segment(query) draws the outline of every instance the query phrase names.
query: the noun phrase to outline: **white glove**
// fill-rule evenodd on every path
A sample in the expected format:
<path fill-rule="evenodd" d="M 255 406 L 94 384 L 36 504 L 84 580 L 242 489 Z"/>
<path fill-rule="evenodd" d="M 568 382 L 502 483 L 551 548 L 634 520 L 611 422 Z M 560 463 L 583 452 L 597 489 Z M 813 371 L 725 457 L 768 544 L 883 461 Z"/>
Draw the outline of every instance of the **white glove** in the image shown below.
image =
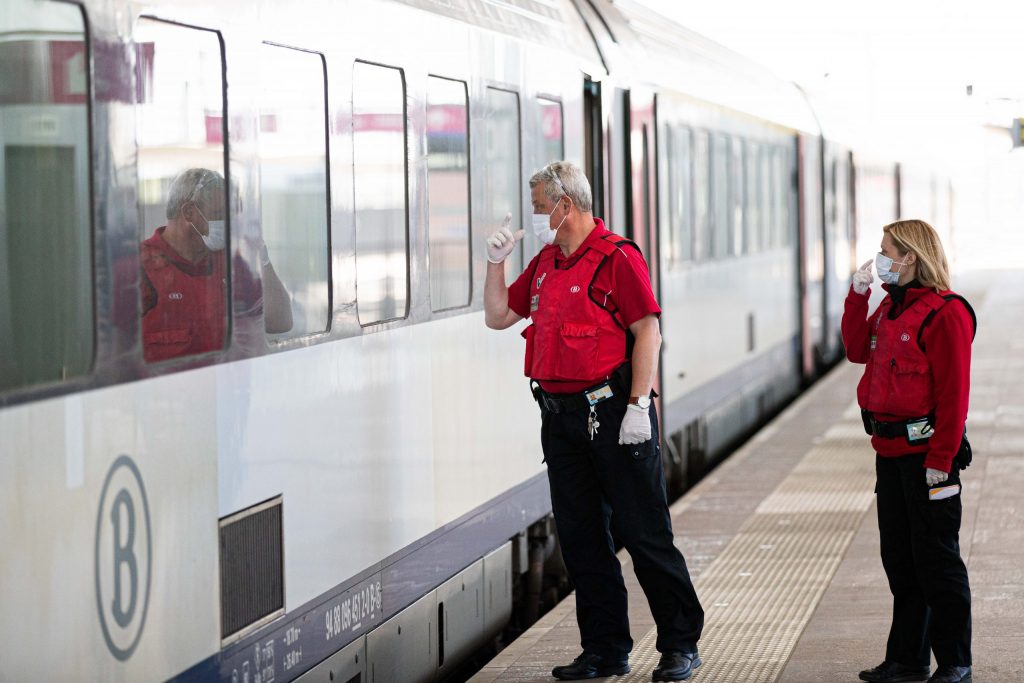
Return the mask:
<path fill-rule="evenodd" d="M 524 237 L 525 231 L 521 229 L 513 233 L 509 228 L 511 221 L 511 215 L 509 212 L 504 219 L 500 228 L 487 238 L 487 257 L 490 262 L 495 264 L 502 263 L 505 259 L 513 250 L 516 242 Z"/>
<path fill-rule="evenodd" d="M 928 486 L 933 486 L 948 479 L 948 474 L 940 470 L 931 468 L 926 468 L 926 482 Z"/>
<path fill-rule="evenodd" d="M 871 273 L 871 268 L 873 261 L 869 260 L 858 269 L 852 276 L 852 283 L 854 291 L 858 294 L 862 295 L 866 293 L 874 278 Z"/>
<path fill-rule="evenodd" d="M 637 444 L 645 442 L 651 438 L 651 424 L 648 410 L 634 404 L 628 404 L 620 427 L 619 444 Z"/>

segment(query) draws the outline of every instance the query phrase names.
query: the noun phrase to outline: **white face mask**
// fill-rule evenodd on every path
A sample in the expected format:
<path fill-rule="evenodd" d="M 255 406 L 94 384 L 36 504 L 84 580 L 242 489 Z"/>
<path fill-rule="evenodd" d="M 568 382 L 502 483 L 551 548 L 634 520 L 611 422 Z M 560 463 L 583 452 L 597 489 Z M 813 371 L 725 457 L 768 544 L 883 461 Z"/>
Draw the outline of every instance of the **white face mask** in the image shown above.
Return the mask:
<path fill-rule="evenodd" d="M 219 251 L 224 249 L 226 245 L 226 233 L 224 220 L 208 220 L 197 205 L 196 209 L 208 224 L 208 234 L 204 235 L 197 229 L 193 223 L 190 224 L 203 241 L 207 249 L 211 251 Z"/>
<path fill-rule="evenodd" d="M 558 204 L 556 205 L 549 214 L 532 214 L 532 225 L 535 236 L 546 245 L 553 244 L 557 231 L 561 226 L 568 215 L 568 212 L 553 230 L 550 226 L 550 217 L 557 208 Z"/>
<path fill-rule="evenodd" d="M 890 285 L 898 285 L 900 277 L 899 268 L 895 272 L 890 270 L 894 263 L 898 264 L 901 266 L 907 264 L 904 262 L 897 262 L 890 258 L 880 252 L 876 255 L 875 264 L 876 270 L 880 279 L 884 282 Z"/>

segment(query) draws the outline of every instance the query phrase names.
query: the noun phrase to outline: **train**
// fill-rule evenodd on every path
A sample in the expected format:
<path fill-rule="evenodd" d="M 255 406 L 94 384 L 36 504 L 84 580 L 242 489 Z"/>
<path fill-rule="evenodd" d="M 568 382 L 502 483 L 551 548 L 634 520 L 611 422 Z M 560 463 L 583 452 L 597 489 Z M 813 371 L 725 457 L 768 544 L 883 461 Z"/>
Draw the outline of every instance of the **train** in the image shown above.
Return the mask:
<path fill-rule="evenodd" d="M 875 253 L 882 224 L 909 213 L 952 231 L 953 186 L 925 168 L 861 155 L 815 115 L 814 103 L 797 85 L 634 2 L 605 0 L 7 0 L 0 14 L 0 529 L 0 677 L 11 680 L 348 681 L 437 681 L 452 677 L 469 655 L 525 614 L 535 619 L 555 538 L 539 436 L 539 415 L 522 372 L 520 335 L 487 330 L 483 322 L 484 241 L 510 211 L 515 225 L 529 225 L 529 174 L 555 159 L 582 165 L 592 184 L 595 215 L 642 247 L 663 312 L 658 390 L 666 481 L 677 495 L 842 356 L 838 321 L 856 259 Z M 179 173 L 198 167 L 225 179 L 222 206 L 227 232 L 220 320 L 224 344 L 200 353 L 148 354 L 150 343 L 181 344 L 181 339 L 144 333 L 140 244 L 166 223 L 167 195 Z M 287 291 L 290 327 L 270 330 L 266 318 L 269 267 Z M 529 237 L 508 260 L 510 281 L 542 246 Z"/>

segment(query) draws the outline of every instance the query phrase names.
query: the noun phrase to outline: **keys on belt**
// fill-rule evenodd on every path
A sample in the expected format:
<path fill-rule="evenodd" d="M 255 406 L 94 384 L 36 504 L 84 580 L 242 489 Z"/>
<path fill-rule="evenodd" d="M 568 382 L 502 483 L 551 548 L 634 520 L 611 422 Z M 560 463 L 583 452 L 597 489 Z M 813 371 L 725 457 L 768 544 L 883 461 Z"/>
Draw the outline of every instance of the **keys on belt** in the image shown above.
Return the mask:
<path fill-rule="evenodd" d="M 531 387 L 534 397 L 543 409 L 556 414 L 573 412 L 585 408 L 589 408 L 587 428 L 592 441 L 601 425 L 597 418 L 596 405 L 614 396 L 614 392 L 609 382 L 604 382 L 579 393 L 565 394 L 552 394 L 545 392 L 537 385 Z"/>

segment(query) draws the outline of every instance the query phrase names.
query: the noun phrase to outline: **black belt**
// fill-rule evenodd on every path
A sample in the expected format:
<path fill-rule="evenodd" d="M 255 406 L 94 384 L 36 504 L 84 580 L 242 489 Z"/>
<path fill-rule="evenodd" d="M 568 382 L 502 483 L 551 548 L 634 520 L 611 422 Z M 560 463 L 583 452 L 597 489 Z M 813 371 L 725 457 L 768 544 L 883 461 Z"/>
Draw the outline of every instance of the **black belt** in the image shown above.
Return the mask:
<path fill-rule="evenodd" d="M 906 438 L 913 443 L 921 443 L 927 441 L 933 432 L 934 426 L 934 416 L 924 416 L 898 421 L 879 421 L 868 411 L 862 409 L 862 414 L 865 430 L 869 435 L 873 435 L 889 439 Z M 923 434 L 912 439 L 909 437 L 912 427 L 928 426 Z"/>
<path fill-rule="evenodd" d="M 611 397 L 615 393 L 610 381 L 605 381 L 577 393 L 559 394 L 554 394 L 544 391 L 538 384 L 531 382 L 531 388 L 534 397 L 543 410 L 557 414 L 574 412 L 578 410 L 587 409 L 592 405 Z M 588 395 L 607 387 L 610 393 L 606 396 L 598 398 L 592 402 Z"/>

